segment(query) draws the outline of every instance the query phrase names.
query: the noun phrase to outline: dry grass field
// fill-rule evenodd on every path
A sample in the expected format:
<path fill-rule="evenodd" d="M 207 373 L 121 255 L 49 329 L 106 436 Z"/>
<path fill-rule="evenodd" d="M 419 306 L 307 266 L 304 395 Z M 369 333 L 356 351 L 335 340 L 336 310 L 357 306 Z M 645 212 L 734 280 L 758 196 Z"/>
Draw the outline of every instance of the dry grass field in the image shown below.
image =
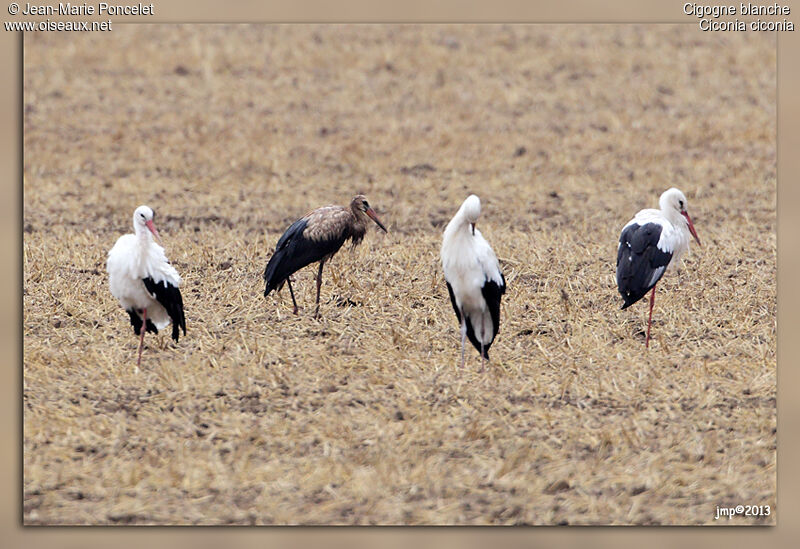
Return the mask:
<path fill-rule="evenodd" d="M 695 25 L 222 26 L 119 25 L 110 33 L 28 33 L 24 43 L 24 253 L 23 519 L 26 524 L 772 524 L 776 523 L 776 46 L 774 33 L 701 33 Z M 183 277 L 188 333 L 176 346 L 166 332 L 146 338 L 142 370 L 134 372 L 138 340 L 108 287 L 104 258 L 118 236 L 131 230 L 132 210 L 141 203 L 152 205 L 167 253 Z M 471 346 L 465 370 L 459 368 L 459 331 L 437 258 L 444 226 L 470 191 L 483 198 L 479 227 L 497 252 L 508 283 L 500 329 L 486 373 Z M 641 207 L 655 207 L 660 193 L 672 185 L 684 189 L 703 247 L 694 246 L 679 277 L 671 274 L 658 287 L 651 350 L 644 348 L 647 303 L 622 311 L 614 280 L 616 243 L 622 225 Z M 359 249 L 344 248 L 326 268 L 320 321 L 313 320 L 314 267 L 297 273 L 295 289 L 304 311 L 293 317 L 288 290 L 263 298 L 262 271 L 283 229 L 314 206 L 347 202 L 357 191 L 366 194 L 390 232 L 370 230 Z M 714 521 L 717 505 L 770 504 L 772 515 Z"/>

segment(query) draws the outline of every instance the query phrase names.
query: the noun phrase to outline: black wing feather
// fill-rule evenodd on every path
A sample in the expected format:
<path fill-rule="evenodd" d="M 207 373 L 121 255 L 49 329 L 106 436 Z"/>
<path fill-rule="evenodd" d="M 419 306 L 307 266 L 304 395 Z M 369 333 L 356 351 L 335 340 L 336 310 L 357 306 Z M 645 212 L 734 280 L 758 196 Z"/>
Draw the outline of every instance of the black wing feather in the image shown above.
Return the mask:
<path fill-rule="evenodd" d="M 186 335 L 186 327 L 182 297 L 179 288 L 165 281 L 157 283 L 148 277 L 143 279 L 146 289 L 166 310 L 172 321 L 172 337 L 177 343 L 179 339 L 179 328 L 183 329 L 183 334 Z"/>
<path fill-rule="evenodd" d="M 640 300 L 662 277 L 671 259 L 673 254 L 660 250 L 657 245 L 663 228 L 658 223 L 647 223 L 643 225 L 633 224 L 626 227 L 621 234 L 617 260 L 617 278 L 618 290 L 624 301 L 622 310 Z"/>
<path fill-rule="evenodd" d="M 467 337 L 473 346 L 480 352 L 480 343 L 477 339 L 469 317 L 467 317 L 466 321 L 467 333 Z M 461 312 L 457 304 L 455 296 L 450 283 L 446 281 L 446 283 L 452 305 L 457 317 L 460 327 L 462 320 Z M 484 349 L 485 355 L 488 359 L 488 354 L 486 354 L 486 349 Z"/>
<path fill-rule="evenodd" d="M 493 332 L 492 337 L 489 343 L 483 346 L 483 356 L 488 360 L 489 356 L 488 352 L 499 330 L 500 307 L 501 297 L 505 292 L 506 287 L 504 277 L 501 272 L 501 285 L 495 282 L 487 279 L 481 290 L 484 298 L 488 306 L 493 325 Z M 471 318 L 469 316 L 466 318 L 467 338 L 479 353 L 481 352 L 481 344 L 477 339 Z M 451 285 L 446 282 L 452 305 L 460 325 L 461 321 L 461 312 L 458 307 Z"/>
<path fill-rule="evenodd" d="M 481 352 L 481 343 L 477 340 L 474 329 L 472 325 L 471 318 L 467 315 L 466 321 L 467 333 L 467 337 L 472 344 L 479 353 Z M 489 361 L 488 349 L 489 345 L 485 345 L 483 351 L 483 356 Z"/>
<path fill-rule="evenodd" d="M 312 240 L 302 236 L 307 226 L 307 218 L 302 218 L 291 225 L 281 237 L 277 243 L 275 252 L 270 259 L 265 269 L 264 278 L 266 283 L 264 295 L 267 296 L 272 290 L 279 289 L 288 277 L 305 266 L 318 261 L 339 250 L 348 236 L 345 232 L 335 238 L 324 240 Z"/>
<path fill-rule="evenodd" d="M 133 308 L 125 310 L 129 315 L 131 324 L 134 329 L 134 333 L 139 336 L 142 325 L 142 320 L 138 313 Z M 157 329 L 148 317 L 146 324 L 145 330 L 155 334 L 159 333 Z"/>
<path fill-rule="evenodd" d="M 453 292 L 452 287 L 449 282 L 446 281 L 446 283 L 450 298 L 453 308 L 457 316 L 459 324 L 461 323 L 461 313 L 457 305 L 456 299 Z"/>
<path fill-rule="evenodd" d="M 491 280 L 487 279 L 482 288 L 482 294 L 488 306 L 493 325 L 493 330 L 492 341 L 484 347 L 486 350 L 490 346 L 499 330 L 500 312 L 500 305 L 502 296 L 505 292 L 506 288 L 504 277 L 501 272 L 501 285 Z"/>

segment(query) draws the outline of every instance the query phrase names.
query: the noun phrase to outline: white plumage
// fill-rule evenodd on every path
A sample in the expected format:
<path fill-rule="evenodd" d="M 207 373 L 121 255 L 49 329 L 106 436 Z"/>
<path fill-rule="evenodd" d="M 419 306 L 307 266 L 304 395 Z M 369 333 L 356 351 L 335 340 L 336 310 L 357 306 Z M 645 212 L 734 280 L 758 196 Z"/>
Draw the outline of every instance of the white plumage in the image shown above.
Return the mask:
<path fill-rule="evenodd" d="M 462 368 L 464 364 L 464 353 L 465 341 L 467 336 L 482 356 L 482 364 L 488 358 L 488 351 L 499 329 L 500 296 L 505 292 L 505 281 L 496 256 L 492 249 L 475 225 L 481 210 L 480 199 L 475 195 L 470 195 L 463 203 L 456 214 L 445 228 L 441 251 L 441 259 L 445 278 L 453 307 L 461 325 L 462 355 Z"/>
<path fill-rule="evenodd" d="M 656 284 L 667 270 L 674 270 L 679 267 L 682 256 L 688 251 L 690 237 L 693 237 L 700 243 L 687 210 L 687 201 L 685 195 L 677 188 L 670 188 L 661 195 L 659 201 L 659 209 L 642 209 L 622 229 L 617 252 L 617 281 L 618 289 L 624 301 L 623 309 L 635 303 L 643 297 L 652 289 L 646 343 L 649 347 L 651 321 Z"/>
<path fill-rule="evenodd" d="M 141 361 L 141 346 L 145 331 L 157 332 L 174 322 L 172 338 L 178 341 L 178 327 L 186 333 L 182 297 L 178 288 L 182 281 L 176 269 L 169 263 L 164 250 L 153 238 L 161 240 L 153 223 L 154 213 L 150 207 L 142 205 L 135 210 L 133 217 L 134 234 L 127 234 L 120 237 L 108 254 L 107 265 L 111 293 L 120 303 L 129 315 L 136 334 L 141 336 L 139 357 Z"/>
<path fill-rule="evenodd" d="M 641 226 L 651 223 L 659 225 L 661 230 L 657 246 L 662 252 L 671 253 L 672 257 L 668 267 L 669 271 L 677 270 L 683 255 L 688 251 L 691 234 L 688 220 L 680 211 L 686 211 L 687 200 L 681 191 L 675 188 L 663 192 L 659 200 L 659 209 L 649 208 L 640 210 L 623 228 L 623 232 L 630 226 L 635 224 Z"/>
<path fill-rule="evenodd" d="M 153 294 L 149 294 L 142 279 L 151 278 L 157 283 L 164 281 L 178 288 L 182 281 L 176 270 L 168 261 L 163 247 L 152 241 L 151 237 L 146 237 L 150 241 L 148 246 L 140 246 L 140 240 L 136 235 L 127 234 L 120 237 L 108 255 L 107 269 L 109 274 L 109 282 L 112 295 L 117 298 L 124 309 L 134 308 L 138 310 L 147 309 L 147 316 L 155 325 L 160 330 L 168 326 L 171 320 L 164 306 L 159 303 Z"/>

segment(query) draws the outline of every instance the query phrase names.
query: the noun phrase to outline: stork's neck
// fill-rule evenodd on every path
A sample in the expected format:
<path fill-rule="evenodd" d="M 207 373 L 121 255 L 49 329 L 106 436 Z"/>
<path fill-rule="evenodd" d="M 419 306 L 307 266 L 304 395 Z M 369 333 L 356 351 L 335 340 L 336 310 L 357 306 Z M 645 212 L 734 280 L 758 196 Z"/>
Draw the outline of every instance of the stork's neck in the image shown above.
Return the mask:
<path fill-rule="evenodd" d="M 471 237 L 472 233 L 470 229 L 470 223 L 466 216 L 462 205 L 462 207 L 451 220 L 446 227 L 444 237 L 447 238 L 452 238 L 457 236 L 466 237 Z"/>
<path fill-rule="evenodd" d="M 362 241 L 367 229 L 367 224 L 368 218 L 361 210 L 351 205 L 351 211 L 353 218 L 350 228 L 350 236 L 353 247 L 357 246 Z"/>
<path fill-rule="evenodd" d="M 661 214 L 675 227 L 683 232 L 688 233 L 688 225 L 683 215 L 677 210 L 673 207 L 669 207 L 665 209 L 661 208 Z"/>
<path fill-rule="evenodd" d="M 356 219 L 352 226 L 352 233 L 361 237 L 366 233 L 367 229 L 366 221 L 357 216 L 356 215 Z"/>
<path fill-rule="evenodd" d="M 354 218 L 353 225 L 354 230 L 360 230 L 361 232 L 365 232 L 369 219 L 363 211 L 357 207 L 351 204 L 351 212 Z"/>
<path fill-rule="evenodd" d="M 137 241 L 140 247 L 145 248 L 150 245 L 153 241 L 153 237 L 149 230 L 145 227 L 139 226 L 141 225 L 134 224 L 134 228 Z"/>

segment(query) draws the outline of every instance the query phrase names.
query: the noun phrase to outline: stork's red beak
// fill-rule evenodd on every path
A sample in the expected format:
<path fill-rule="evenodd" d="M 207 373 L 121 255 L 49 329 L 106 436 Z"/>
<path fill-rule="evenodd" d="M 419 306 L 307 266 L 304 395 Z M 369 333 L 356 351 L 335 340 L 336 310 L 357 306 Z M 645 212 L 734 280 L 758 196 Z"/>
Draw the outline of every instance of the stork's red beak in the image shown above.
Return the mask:
<path fill-rule="evenodd" d="M 694 238 L 697 242 L 698 245 L 701 246 L 701 244 L 698 236 L 693 225 L 693 223 L 687 211 L 682 211 L 681 214 L 686 218 L 690 232 Z"/>
<path fill-rule="evenodd" d="M 387 229 L 385 227 L 378 218 L 376 214 L 372 208 L 371 207 L 367 209 L 365 213 L 380 227 L 383 231 L 388 233 Z"/>
<path fill-rule="evenodd" d="M 154 225 L 152 220 L 149 220 L 145 222 L 146 226 L 154 236 L 156 241 L 160 244 L 161 240 L 158 232 Z"/>

